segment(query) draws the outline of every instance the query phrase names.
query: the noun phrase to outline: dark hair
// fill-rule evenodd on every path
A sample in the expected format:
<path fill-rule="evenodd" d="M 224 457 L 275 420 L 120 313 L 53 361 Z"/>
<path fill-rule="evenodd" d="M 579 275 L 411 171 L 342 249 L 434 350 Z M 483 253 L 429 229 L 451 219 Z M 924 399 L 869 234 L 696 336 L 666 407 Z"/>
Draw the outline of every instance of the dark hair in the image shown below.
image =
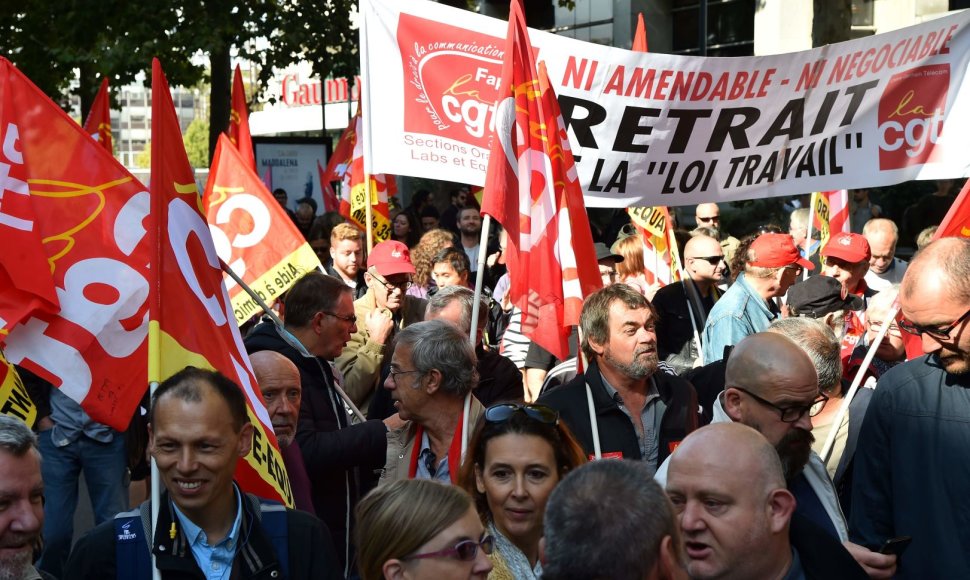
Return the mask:
<path fill-rule="evenodd" d="M 648 578 L 659 557 L 663 537 L 671 536 L 677 545 L 678 531 L 671 504 L 663 490 L 654 480 L 651 470 L 642 461 L 608 460 L 592 462 L 573 471 L 553 491 L 548 501 L 544 519 L 545 553 L 546 559 L 543 563 L 543 578 L 550 580 L 574 580 L 625 578 Z"/>
<path fill-rule="evenodd" d="M 157 406 L 162 398 L 168 395 L 187 402 L 201 402 L 203 393 L 203 385 L 207 385 L 225 401 L 228 406 L 234 429 L 238 431 L 242 429 L 244 425 L 250 422 L 246 400 L 241 388 L 231 380 L 219 372 L 187 366 L 161 383 L 152 396 L 148 417 L 149 424 L 155 425 L 154 417 Z"/>
<path fill-rule="evenodd" d="M 449 263 L 460 277 L 463 273 L 470 273 L 471 268 L 470 261 L 467 255 L 463 250 L 453 247 L 448 247 L 440 251 L 432 260 L 432 265 L 439 263 Z"/>
<path fill-rule="evenodd" d="M 626 284 L 619 283 L 606 286 L 587 297 L 583 305 L 580 317 L 580 325 L 582 332 L 581 348 L 588 359 L 593 360 L 595 353 L 590 345 L 590 340 L 600 344 L 607 343 L 609 336 L 609 311 L 613 302 L 618 300 L 623 302 L 629 309 L 635 309 L 648 308 L 656 318 L 656 311 L 652 305 L 640 292 Z"/>
<path fill-rule="evenodd" d="M 537 436 L 547 442 L 554 451 L 557 471 L 560 480 L 568 473 L 586 462 L 586 455 L 573 434 L 561 419 L 557 425 L 548 424 L 531 418 L 524 411 L 516 411 L 506 421 L 494 423 L 486 421 L 484 415 L 480 417 L 468 445 L 468 451 L 460 469 L 458 484 L 470 494 L 474 500 L 476 508 L 483 522 L 490 520 L 490 512 L 485 494 L 477 490 L 475 469 L 484 470 L 485 456 L 488 443 L 493 439 L 508 434 Z"/>
<path fill-rule="evenodd" d="M 316 313 L 323 311 L 333 311 L 341 293 L 352 293 L 351 288 L 341 280 L 314 270 L 301 277 L 288 291 L 284 304 L 284 325 L 289 328 L 302 328 L 309 324 Z"/>
<path fill-rule="evenodd" d="M 436 207 L 430 205 L 423 208 L 420 213 L 420 218 L 431 217 L 435 219 L 440 219 L 440 214 Z"/>
<path fill-rule="evenodd" d="M 416 224 L 413 214 L 405 210 L 398 210 L 391 216 L 391 239 L 395 239 L 393 231 L 393 224 L 399 216 L 404 216 L 408 223 L 409 230 L 404 239 L 399 241 L 403 242 L 409 249 L 416 246 L 420 238 L 420 224 Z"/>

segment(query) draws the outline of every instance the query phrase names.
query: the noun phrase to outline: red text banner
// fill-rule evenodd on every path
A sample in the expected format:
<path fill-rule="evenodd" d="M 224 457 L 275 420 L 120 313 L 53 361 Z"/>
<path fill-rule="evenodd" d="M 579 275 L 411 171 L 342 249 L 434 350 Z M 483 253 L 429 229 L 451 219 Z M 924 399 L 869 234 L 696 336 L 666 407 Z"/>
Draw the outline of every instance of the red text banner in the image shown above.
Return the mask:
<path fill-rule="evenodd" d="M 968 174 L 970 164 L 970 88 L 965 85 L 970 56 L 970 11 L 895 31 L 797 53 L 762 57 L 706 58 L 626 51 L 532 30 L 529 34 L 539 60 L 545 61 L 561 107 L 588 206 L 605 207 L 678 205 L 886 185 L 913 179 L 953 178 Z M 444 179 L 478 185 L 484 183 L 495 116 L 506 22 L 422 0 L 362 0 L 362 55 L 382 55 L 362 60 L 364 118 L 376 133 L 368 141 L 370 171 Z"/>

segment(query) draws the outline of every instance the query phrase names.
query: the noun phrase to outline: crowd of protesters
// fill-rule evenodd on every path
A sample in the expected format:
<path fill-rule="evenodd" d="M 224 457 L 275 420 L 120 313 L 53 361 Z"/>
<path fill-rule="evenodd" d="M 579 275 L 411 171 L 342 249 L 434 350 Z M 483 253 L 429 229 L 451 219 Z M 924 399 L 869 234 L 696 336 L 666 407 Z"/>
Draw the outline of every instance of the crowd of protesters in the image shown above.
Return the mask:
<path fill-rule="evenodd" d="M 644 260 L 644 240 L 631 225 L 595 231 L 602 288 L 586 298 L 567 360 L 559 360 L 529 339 L 508 291 L 507 243 L 499 228 L 482 244 L 482 216 L 472 191 L 460 186 L 440 200 L 424 189 L 391 215 L 391 237 L 367 251 L 364 234 L 338 215 L 317 216 L 313 201 L 273 193 L 325 264 L 300 278 L 279 302 L 282 327 L 260 316 L 243 327 L 245 345 L 294 491 L 294 510 L 244 492 L 234 480 L 236 461 L 250 452 L 254 437 L 242 390 L 217 371 L 187 367 L 162 383 L 125 434 L 96 423 L 71 399 L 22 370 L 39 412 L 33 426 L 0 416 L 0 578 L 151 578 L 153 561 L 163 578 L 694 579 L 970 578 L 970 239 L 929 239 L 955 189 L 945 183 L 894 223 L 864 190 L 851 193 L 849 229 L 833 234 L 820 252 L 808 209 L 792 211 L 787 232 L 771 223 L 737 239 L 721 226 L 721 208 L 711 202 L 696 206 L 694 230 L 679 229 L 680 281 L 662 286 Z M 98 524 L 76 540 L 73 525 L 82 473 Z M 155 458 L 163 488 L 156 522 L 149 509 L 146 456 Z M 901 235 L 920 249 L 908 263 L 895 254 Z M 475 279 L 481 266 L 485 289 L 476 306 Z"/>

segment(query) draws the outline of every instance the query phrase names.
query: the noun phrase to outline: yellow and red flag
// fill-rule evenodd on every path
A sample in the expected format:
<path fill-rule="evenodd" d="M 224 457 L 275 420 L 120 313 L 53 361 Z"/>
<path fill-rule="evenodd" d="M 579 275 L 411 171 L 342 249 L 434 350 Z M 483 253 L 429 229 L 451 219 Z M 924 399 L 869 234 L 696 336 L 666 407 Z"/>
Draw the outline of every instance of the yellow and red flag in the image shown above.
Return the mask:
<path fill-rule="evenodd" d="M 230 123 L 228 130 L 228 134 L 231 141 L 237 148 L 245 163 L 255 171 L 256 165 L 248 119 L 248 109 L 240 67 L 237 63 L 234 73 L 231 97 Z"/>
<path fill-rule="evenodd" d="M 361 110 L 358 103 L 358 110 L 343 133 L 326 170 L 326 177 L 321 179 L 327 187 L 331 181 L 342 180 L 339 213 L 362 230 L 366 230 L 366 207 L 369 202 L 371 206 L 371 228 L 374 244 L 389 239 L 391 231 L 388 197 L 397 194 L 396 182 L 393 176 L 381 174 L 370 175 L 370 191 L 364 186 L 364 170 L 363 143 L 360 137 L 363 133 Z"/>
<path fill-rule="evenodd" d="M 812 194 L 810 203 L 812 207 L 812 230 L 820 233 L 820 241 L 818 245 L 814 245 L 810 248 L 809 255 L 813 254 L 816 249 L 820 250 L 824 248 L 832 234 L 841 232 L 850 233 L 850 227 L 848 197 L 848 191 L 843 189 L 834 191 L 816 192 Z"/>
<path fill-rule="evenodd" d="M 146 387 L 148 266 L 150 256 L 143 221 L 148 209 L 148 192 L 135 178 L 7 60 L 0 57 L 0 174 L 6 176 L 0 182 L 0 337 L 7 359 L 51 382 L 79 404 L 95 420 L 120 430 L 126 429 Z"/>
<path fill-rule="evenodd" d="M 10 416 L 19 419 L 29 426 L 33 427 L 37 412 L 36 408 L 14 366 L 5 359 L 1 350 L 0 353 L 0 415 Z"/>
<path fill-rule="evenodd" d="M 149 338 L 149 380 L 160 382 L 188 365 L 217 370 L 238 384 L 245 394 L 255 431 L 252 452 L 239 460 L 236 475 L 245 491 L 293 505 L 292 491 L 274 434 L 246 353 L 225 286 L 219 258 L 202 209 L 202 202 L 184 148 L 178 121 L 167 83 L 158 60 L 154 58 L 152 92 L 152 147 L 151 210 L 148 222 L 148 230 L 152 248 Z"/>
<path fill-rule="evenodd" d="M 645 28 L 643 16 L 642 12 L 638 14 L 638 20 L 634 38 L 631 50 L 639 52 L 648 52 L 647 38 Z"/>
<path fill-rule="evenodd" d="M 633 224 L 639 233 L 643 244 L 644 263 L 646 280 L 648 285 L 656 283 L 667 285 L 680 279 L 680 272 L 677 248 L 674 240 L 669 212 L 666 206 L 654 207 L 633 207 L 626 209 Z"/>
<path fill-rule="evenodd" d="M 216 148 L 203 200 L 209 227 L 220 258 L 251 288 L 269 305 L 306 272 L 321 267 L 319 259 L 273 196 L 225 135 L 221 135 Z M 225 280 L 236 321 L 241 324 L 262 310 L 259 305 L 228 274 Z"/>
<path fill-rule="evenodd" d="M 110 100 L 108 78 L 104 76 L 99 90 L 93 102 L 92 107 L 84 124 L 84 131 L 91 135 L 97 141 L 110 153 L 113 153 L 113 141 L 111 129 L 110 110 Z"/>
<path fill-rule="evenodd" d="M 509 26 L 503 63 L 500 92 L 481 211 L 499 221 L 508 233 L 507 264 L 511 280 L 509 295 L 512 302 L 522 310 L 522 329 L 524 334 L 562 360 L 569 356 L 568 341 L 570 326 L 578 323 L 584 297 L 602 287 L 590 229 L 583 201 L 583 196 L 561 113 L 543 64 L 537 71 L 535 55 L 530 43 L 520 0 L 513 0 L 510 6 Z"/>

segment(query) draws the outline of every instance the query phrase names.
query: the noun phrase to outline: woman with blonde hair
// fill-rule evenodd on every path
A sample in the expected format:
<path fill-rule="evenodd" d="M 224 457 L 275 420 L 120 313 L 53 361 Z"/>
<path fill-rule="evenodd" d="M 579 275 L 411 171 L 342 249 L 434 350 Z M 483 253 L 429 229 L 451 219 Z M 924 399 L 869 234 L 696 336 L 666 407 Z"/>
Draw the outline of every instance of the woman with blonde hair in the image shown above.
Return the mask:
<path fill-rule="evenodd" d="M 454 236 L 450 231 L 438 228 L 434 228 L 422 235 L 418 243 L 411 251 L 411 260 L 416 272 L 412 277 L 412 285 L 407 294 L 423 298 L 427 298 L 429 291 L 435 287 L 432 278 L 432 274 L 434 258 L 445 248 L 454 247 Z"/>
<path fill-rule="evenodd" d="M 614 243 L 612 249 L 613 253 L 622 256 L 623 260 L 616 263 L 617 277 L 617 282 L 632 286 L 651 301 L 661 286 L 659 283 L 650 284 L 646 278 L 645 271 L 643 240 L 642 235 L 638 232 L 623 238 Z"/>
<path fill-rule="evenodd" d="M 429 480 L 401 480 L 375 489 L 358 504 L 356 537 L 359 572 L 362 580 L 398 579 L 465 580 L 486 578 L 492 567 L 487 555 L 492 552 L 494 539 L 485 532 L 469 495 L 456 487 Z"/>

